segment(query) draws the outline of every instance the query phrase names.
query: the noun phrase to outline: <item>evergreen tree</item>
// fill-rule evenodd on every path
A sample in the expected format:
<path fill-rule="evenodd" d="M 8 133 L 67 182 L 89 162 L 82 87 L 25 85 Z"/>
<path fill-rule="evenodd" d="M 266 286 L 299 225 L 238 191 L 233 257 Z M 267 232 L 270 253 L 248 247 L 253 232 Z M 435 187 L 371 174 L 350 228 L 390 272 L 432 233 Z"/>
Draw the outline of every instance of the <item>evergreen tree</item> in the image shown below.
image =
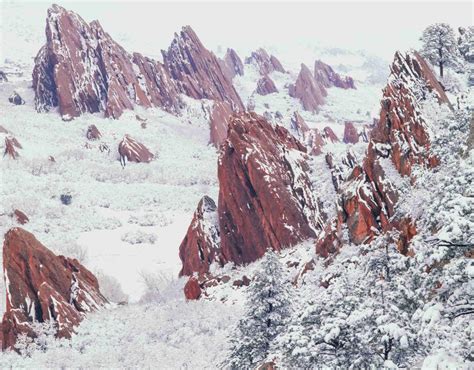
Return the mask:
<path fill-rule="evenodd" d="M 440 76 L 443 77 L 444 73 L 444 68 L 450 66 L 456 66 L 458 59 L 458 52 L 455 34 L 451 26 L 445 23 L 438 23 L 429 26 L 424 30 L 421 39 L 423 46 L 421 51 L 422 55 L 430 61 L 434 65 L 439 67 Z"/>
<path fill-rule="evenodd" d="M 262 265 L 249 288 L 248 293 L 246 312 L 238 324 L 234 334 L 231 339 L 231 350 L 229 364 L 232 369 L 243 369 L 255 367 L 267 357 L 272 343 L 285 327 L 290 311 L 289 289 L 284 278 L 284 271 L 278 256 L 273 252 L 267 252 L 262 261 Z"/>

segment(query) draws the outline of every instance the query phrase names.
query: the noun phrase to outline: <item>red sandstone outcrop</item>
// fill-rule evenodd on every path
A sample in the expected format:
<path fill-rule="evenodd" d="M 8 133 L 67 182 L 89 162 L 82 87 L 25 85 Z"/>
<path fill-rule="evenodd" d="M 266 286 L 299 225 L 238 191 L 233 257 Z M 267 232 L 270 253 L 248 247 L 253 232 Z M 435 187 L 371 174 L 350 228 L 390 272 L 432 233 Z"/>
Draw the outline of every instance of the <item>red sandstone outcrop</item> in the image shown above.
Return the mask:
<path fill-rule="evenodd" d="M 194 272 L 203 273 L 208 272 L 210 264 L 214 262 L 221 263 L 220 252 L 220 243 L 217 208 L 215 202 L 209 196 L 204 196 L 199 203 L 185 237 L 182 242 L 179 249 L 179 255 L 182 262 L 182 268 L 180 272 L 180 276 L 186 275 L 192 276 Z"/>
<path fill-rule="evenodd" d="M 5 138 L 5 143 L 4 156 L 8 156 L 14 159 L 18 158 L 19 156 L 17 149 L 22 149 L 21 145 L 16 138 L 8 134 Z"/>
<path fill-rule="evenodd" d="M 327 96 L 327 92 L 324 86 L 316 81 L 308 67 L 302 63 L 300 72 L 294 85 L 290 85 L 289 90 L 289 95 L 300 100 L 304 110 L 308 111 L 317 112 L 319 106 L 323 105 L 325 96 Z"/>
<path fill-rule="evenodd" d="M 99 140 L 102 136 L 100 132 L 96 126 L 92 124 L 88 128 L 86 134 L 87 139 L 90 140 L 94 141 L 95 140 Z"/>
<path fill-rule="evenodd" d="M 120 161 L 124 167 L 127 162 L 147 163 L 153 160 L 154 156 L 144 145 L 138 142 L 129 135 L 125 135 L 118 147 L 118 151 L 120 156 Z"/>
<path fill-rule="evenodd" d="M 281 72 L 282 73 L 286 73 L 282 65 L 278 59 L 274 56 L 267 53 L 263 48 L 259 48 L 259 49 L 251 53 L 251 56 L 245 59 L 245 64 L 255 64 L 258 68 L 261 75 L 264 76 L 275 71 Z"/>
<path fill-rule="evenodd" d="M 325 63 L 319 60 L 316 60 L 314 68 L 314 76 L 316 80 L 320 83 L 326 88 L 332 87 L 336 87 L 346 89 L 356 89 L 354 82 L 352 78 L 348 76 L 342 77 L 334 71 L 332 67 Z"/>
<path fill-rule="evenodd" d="M 346 121 L 344 131 L 343 142 L 347 144 L 349 143 L 354 144 L 359 142 L 359 134 L 353 123 L 349 121 Z"/>
<path fill-rule="evenodd" d="M 279 126 L 273 127 L 264 118 L 253 113 L 247 113 L 232 116 L 227 139 L 222 146 L 219 160 L 218 175 L 220 188 L 218 208 L 222 255 L 225 261 L 232 261 L 238 264 L 252 262 L 262 256 L 267 249 L 279 250 L 293 245 L 307 238 L 315 237 L 316 233 L 322 226 L 322 219 L 317 202 L 313 197 L 311 185 L 307 175 L 307 166 L 305 161 L 306 149 L 285 129 Z"/>
<path fill-rule="evenodd" d="M 226 102 L 215 101 L 211 111 L 210 118 L 210 142 L 218 147 L 222 144 L 227 137 L 227 132 L 230 118 L 233 113 L 232 108 L 230 104 Z"/>
<path fill-rule="evenodd" d="M 191 277 L 187 282 L 184 287 L 184 293 L 187 300 L 195 300 L 199 299 L 202 293 L 202 291 L 200 285 L 198 281 L 195 277 Z"/>
<path fill-rule="evenodd" d="M 262 78 L 258 80 L 257 84 L 256 93 L 257 93 L 264 96 L 269 94 L 278 92 L 278 90 L 275 84 L 271 78 L 267 75 L 266 75 L 262 77 Z"/>
<path fill-rule="evenodd" d="M 201 42 L 191 27 L 185 26 L 179 34 L 176 34 L 168 50 L 162 52 L 164 62 L 170 74 L 172 79 L 176 81 L 176 85 L 179 92 L 196 99 L 208 99 L 221 101 L 225 101 L 231 104 L 233 110 L 244 110 L 243 104 L 231 82 L 222 70 L 217 57 L 203 46 Z"/>
<path fill-rule="evenodd" d="M 305 134 L 310 130 L 308 126 L 302 116 L 296 111 L 295 111 L 291 119 L 291 126 L 292 130 L 296 132 L 296 134 L 300 137 L 304 137 Z"/>
<path fill-rule="evenodd" d="M 305 138 L 305 142 L 308 148 L 310 148 L 310 154 L 313 155 L 317 155 L 315 156 L 322 154 L 322 149 L 325 144 L 326 144 L 326 140 L 323 134 L 316 128 L 312 129 L 311 129 L 306 133 Z"/>
<path fill-rule="evenodd" d="M 180 92 L 196 99 L 203 98 L 229 102 L 235 110 L 243 109 L 242 103 L 231 82 L 224 74 L 216 57 L 204 47 L 190 27 L 185 27 L 175 38 L 167 52 L 163 52 L 164 63 L 158 62 L 137 53 L 129 54 L 106 33 L 97 20 L 87 24 L 80 16 L 54 4 L 48 11 L 46 26 L 46 43 L 37 54 L 33 76 L 33 87 L 35 91 L 35 102 L 37 111 L 46 111 L 57 105 L 62 116 L 67 120 L 86 112 L 104 112 L 107 117 L 118 118 L 125 109 L 133 109 L 135 104 L 146 107 L 157 106 L 171 112 L 176 112 L 182 104 L 179 97 Z"/>
<path fill-rule="evenodd" d="M 6 288 L 6 309 L 1 326 L 3 349 L 12 348 L 18 336 L 23 333 L 34 336 L 34 332 L 30 325 L 32 321 L 40 322 L 53 321 L 57 324 L 57 336 L 68 338 L 87 313 L 101 309 L 107 302 L 100 292 L 97 280 L 93 274 L 80 264 L 77 260 L 55 255 L 39 242 L 32 234 L 21 228 L 13 228 L 6 233 L 3 250 L 3 264 Z"/>
<path fill-rule="evenodd" d="M 405 55 L 396 52 L 388 83 L 383 93 L 382 106 L 379 120 L 371 132 L 367 153 L 362 166 L 355 166 L 347 182 L 342 186 L 341 193 L 342 221 L 347 223 L 351 241 L 358 244 L 369 241 L 381 231 L 395 229 L 401 232 L 397 241 L 401 253 L 409 253 L 408 244 L 416 231 L 416 227 L 407 219 L 400 220 L 395 217 L 395 209 L 398 198 L 396 185 L 390 182 L 385 173 L 385 166 L 391 166 L 402 176 L 412 176 L 412 167 L 416 165 L 432 168 L 439 162 L 430 152 L 430 141 L 427 127 L 422 112 L 420 99 L 426 99 L 429 91 L 435 96 L 440 104 L 450 104 L 445 93 L 432 71 L 418 53 L 410 52 Z"/>
<path fill-rule="evenodd" d="M 223 60 L 224 65 L 226 69 L 226 71 L 230 79 L 231 79 L 237 75 L 243 76 L 244 74 L 244 67 L 242 61 L 234 49 L 228 48 Z"/>
<path fill-rule="evenodd" d="M 324 134 L 324 138 L 332 143 L 336 143 L 340 141 L 339 140 L 337 136 L 332 129 L 328 126 L 325 126 L 323 130 Z"/>

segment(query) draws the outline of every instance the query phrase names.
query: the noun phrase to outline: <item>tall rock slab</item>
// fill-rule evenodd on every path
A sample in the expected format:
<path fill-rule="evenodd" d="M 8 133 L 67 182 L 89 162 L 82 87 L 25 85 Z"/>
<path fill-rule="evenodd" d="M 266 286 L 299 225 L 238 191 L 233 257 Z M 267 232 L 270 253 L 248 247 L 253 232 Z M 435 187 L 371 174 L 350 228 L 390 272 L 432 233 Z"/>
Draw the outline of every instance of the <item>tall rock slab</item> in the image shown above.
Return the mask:
<path fill-rule="evenodd" d="M 1 326 L 3 349 L 12 348 L 20 334 L 34 335 L 31 322 L 37 322 L 54 321 L 57 328 L 57 336 L 69 338 L 76 327 L 88 313 L 99 310 L 108 303 L 100 291 L 98 282 L 94 275 L 76 260 L 61 256 L 57 256 L 40 243 L 32 234 L 21 228 L 13 228 L 6 232 L 3 249 L 3 267 L 6 289 L 6 307 Z"/>
<path fill-rule="evenodd" d="M 304 110 L 313 112 L 317 112 L 320 106 L 324 104 L 327 93 L 324 85 L 315 80 L 309 68 L 304 64 L 302 64 L 299 74 L 295 83 L 289 87 L 289 95 L 300 100 Z"/>
<path fill-rule="evenodd" d="M 175 114 L 183 104 L 178 94 L 184 94 L 193 98 L 225 101 L 232 105 L 233 110 L 243 110 L 242 103 L 229 78 L 224 73 L 216 57 L 204 47 L 190 27 L 185 27 L 175 38 L 167 52 L 163 52 L 164 64 L 137 53 L 130 54 L 109 36 L 96 20 L 88 24 L 80 16 L 54 4 L 48 11 L 46 23 L 46 43 L 41 49 L 35 59 L 35 66 L 33 72 L 33 86 L 35 93 L 35 103 L 37 111 L 47 111 L 57 106 L 62 116 L 68 119 L 87 112 L 93 113 L 102 112 L 108 117 L 118 118 L 125 109 L 133 109 L 136 104 L 145 107 L 160 107 Z"/>
<path fill-rule="evenodd" d="M 318 203 L 314 198 L 307 172 L 306 157 L 306 148 L 285 129 L 279 126 L 274 127 L 262 117 L 251 112 L 232 116 L 229 127 L 228 137 L 222 146 L 219 159 L 218 174 L 220 188 L 218 208 L 222 255 L 225 261 L 230 261 L 240 264 L 254 261 L 263 255 L 267 249 L 279 250 L 315 236 L 322 226 L 324 216 L 320 213 Z"/>
<path fill-rule="evenodd" d="M 334 70 L 331 66 L 319 60 L 316 60 L 314 68 L 314 78 L 321 84 L 326 88 L 335 87 L 346 89 L 356 89 L 354 81 L 351 77 L 347 76 L 341 76 L 337 73 Z"/>
<path fill-rule="evenodd" d="M 201 273 L 209 272 L 209 266 L 214 262 L 221 263 L 222 259 L 220 253 L 220 242 L 217 207 L 213 199 L 205 195 L 199 203 L 185 237 L 182 242 L 179 249 L 179 255 L 182 262 L 182 268 L 180 272 L 180 276 L 186 275 L 191 277 L 194 272 Z"/>
<path fill-rule="evenodd" d="M 207 99 L 221 101 L 225 101 L 231 104 L 233 110 L 244 110 L 244 106 L 231 81 L 222 69 L 217 57 L 211 52 L 205 48 L 191 27 L 187 26 L 182 29 L 180 33 L 176 33 L 171 45 L 166 52 L 162 51 L 164 63 L 172 79 L 176 81 L 176 85 L 179 92 L 196 99 Z"/>

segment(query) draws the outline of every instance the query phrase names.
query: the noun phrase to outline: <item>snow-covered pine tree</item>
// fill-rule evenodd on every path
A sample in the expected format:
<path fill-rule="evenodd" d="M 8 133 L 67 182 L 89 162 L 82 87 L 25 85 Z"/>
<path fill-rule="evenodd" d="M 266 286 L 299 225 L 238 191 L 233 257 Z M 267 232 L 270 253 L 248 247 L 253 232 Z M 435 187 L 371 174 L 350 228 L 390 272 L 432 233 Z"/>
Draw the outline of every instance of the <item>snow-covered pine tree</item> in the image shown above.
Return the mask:
<path fill-rule="evenodd" d="M 426 58 L 434 65 L 439 67 L 440 76 L 443 77 L 445 67 L 454 66 L 458 64 L 459 51 L 458 50 L 455 34 L 450 25 L 445 23 L 437 23 L 427 27 L 423 32 L 421 39 L 423 43 L 421 54 Z"/>
<path fill-rule="evenodd" d="M 228 360 L 224 367 L 234 369 L 244 369 L 253 368 L 265 360 L 269 352 L 271 344 L 284 328 L 290 313 L 290 303 L 288 282 L 284 279 L 284 271 L 277 253 L 270 251 L 262 258 L 261 267 L 252 282 L 248 290 L 246 312 L 238 324 L 231 338 L 231 349 Z"/>

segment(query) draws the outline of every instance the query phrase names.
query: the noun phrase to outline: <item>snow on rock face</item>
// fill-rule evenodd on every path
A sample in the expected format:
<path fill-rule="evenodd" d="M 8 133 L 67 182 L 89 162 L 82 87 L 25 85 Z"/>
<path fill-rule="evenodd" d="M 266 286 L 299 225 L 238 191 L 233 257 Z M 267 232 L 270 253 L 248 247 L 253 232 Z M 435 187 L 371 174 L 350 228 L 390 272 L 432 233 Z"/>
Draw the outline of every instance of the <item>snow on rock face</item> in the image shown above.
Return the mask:
<path fill-rule="evenodd" d="M 332 67 L 325 63 L 319 60 L 315 61 L 314 74 L 315 79 L 319 82 L 326 88 L 332 87 L 336 87 L 346 89 L 356 89 L 354 82 L 352 78 L 348 76 L 342 77 L 334 71 Z"/>
<path fill-rule="evenodd" d="M 40 322 L 51 320 L 57 323 L 57 337 L 70 337 L 74 329 L 82 320 L 87 313 L 101 309 L 108 303 L 100 292 L 97 280 L 94 275 L 76 260 L 61 256 L 56 256 L 38 241 L 32 234 L 21 228 L 13 228 L 6 233 L 3 250 L 3 266 L 6 284 L 6 309 L 1 326 L 2 344 L 3 349 L 12 348 L 19 334 L 35 335 L 29 323 L 33 321 Z"/>
<path fill-rule="evenodd" d="M 305 64 L 301 64 L 301 69 L 296 81 L 295 84 L 291 85 L 289 89 L 289 95 L 300 100 L 304 110 L 309 111 L 316 112 L 318 111 L 318 107 L 324 104 L 324 97 L 327 96 L 327 92 L 325 88 L 322 84 L 315 80 L 310 70 Z"/>
<path fill-rule="evenodd" d="M 159 78 L 145 73 L 149 70 L 157 69 L 154 62 L 138 55 L 131 56 L 106 33 L 97 20 L 87 24 L 80 16 L 54 4 L 48 11 L 46 23 L 46 33 L 47 41 L 36 57 L 33 73 L 33 87 L 35 91 L 35 103 L 38 111 L 46 111 L 58 105 L 62 117 L 75 117 L 85 112 L 105 112 L 106 117 L 118 118 L 125 109 L 132 109 L 135 103 L 149 108 L 153 103 L 171 111 L 176 101 L 176 93 L 171 83 L 166 78 L 160 82 L 168 82 L 163 84 L 158 83 Z M 166 97 L 171 97 L 170 102 Z M 164 68 L 158 68 L 161 72 Z"/>
<path fill-rule="evenodd" d="M 118 147 L 118 151 L 120 156 L 120 160 L 123 166 L 124 166 L 127 161 L 130 161 L 140 163 L 147 163 L 153 160 L 154 156 L 144 145 L 138 142 L 129 135 L 125 135 Z"/>
<path fill-rule="evenodd" d="M 267 53 L 263 48 L 259 48 L 259 49 L 251 53 L 251 56 L 245 59 L 245 64 L 254 64 L 257 66 L 260 73 L 263 76 L 267 75 L 275 71 L 281 72 L 282 73 L 286 73 L 282 65 L 278 59 L 274 56 Z"/>
<path fill-rule="evenodd" d="M 278 90 L 275 84 L 271 78 L 267 75 L 264 75 L 257 83 L 256 93 L 257 93 L 264 96 L 269 94 L 278 92 Z"/>
<path fill-rule="evenodd" d="M 383 93 L 382 106 L 379 120 L 371 132 L 369 144 L 363 164 L 355 166 L 347 182 L 342 186 L 340 203 L 343 208 L 339 218 L 348 225 L 350 240 L 357 244 L 372 240 L 379 232 L 394 229 L 400 231 L 399 240 L 396 241 L 401 252 L 408 253 L 408 242 L 416 233 L 415 225 L 411 224 L 410 220 L 394 218 L 398 197 L 397 186 L 387 178 L 385 160 L 402 176 L 412 176 L 412 168 L 416 165 L 432 168 L 439 162 L 430 152 L 430 143 L 427 124 L 421 112 L 421 102 L 433 95 L 441 104 L 449 104 L 447 97 L 432 71 L 418 53 L 410 52 L 405 55 L 397 52 L 391 68 L 391 74 Z"/>
<path fill-rule="evenodd" d="M 222 101 L 226 101 L 232 105 L 233 110 L 244 110 L 244 106 L 231 81 L 226 75 L 222 69 L 217 57 L 211 52 L 205 48 L 191 27 L 187 26 L 182 29 L 180 33 L 176 34 L 170 46 L 167 51 L 163 51 L 163 57 L 164 63 L 171 76 L 176 82 L 176 86 L 179 92 L 196 99 L 206 99 Z"/>
<path fill-rule="evenodd" d="M 192 276 L 194 272 L 203 273 L 208 272 L 210 264 L 214 262 L 221 263 L 219 228 L 218 223 L 217 206 L 211 197 L 204 196 L 199 203 L 185 237 L 182 242 L 179 249 L 179 253 L 182 264 L 182 268 L 180 272 L 180 276 L 186 275 Z"/>
<path fill-rule="evenodd" d="M 223 60 L 223 63 L 229 78 L 231 79 L 237 75 L 242 76 L 244 75 L 244 67 L 242 61 L 234 49 L 228 48 Z"/>
<path fill-rule="evenodd" d="M 223 143 L 227 136 L 227 131 L 231 115 L 233 114 L 232 108 L 230 104 L 226 102 L 215 101 L 210 115 L 210 139 L 211 143 L 218 147 Z"/>
<path fill-rule="evenodd" d="M 80 16 L 54 4 L 48 11 L 46 26 L 47 41 L 37 55 L 33 72 L 33 87 L 35 91 L 35 103 L 37 111 L 47 111 L 57 106 L 62 116 L 69 119 L 86 112 L 104 112 L 106 117 L 118 118 L 125 109 L 133 109 L 136 104 L 145 107 L 158 106 L 172 113 L 177 112 L 182 104 L 179 94 L 184 94 L 196 99 L 209 99 L 229 102 L 235 110 L 243 109 L 243 105 L 230 80 L 224 73 L 216 57 L 204 47 L 190 27 L 185 27 L 175 38 L 167 52 L 163 52 L 164 64 L 137 53 L 129 54 L 105 32 L 97 20 L 87 24 Z"/>
<path fill-rule="evenodd" d="M 279 126 L 274 127 L 263 118 L 254 113 L 246 113 L 232 116 L 227 139 L 221 147 L 218 170 L 220 190 L 218 207 L 222 254 L 225 262 L 230 261 L 240 264 L 254 261 L 263 255 L 267 249 L 280 250 L 312 237 L 321 229 L 324 216 L 319 211 L 318 202 L 314 199 L 309 179 L 306 172 L 307 166 L 305 160 L 306 150 L 302 144 L 289 134 L 287 130 Z"/>
<path fill-rule="evenodd" d="M 295 111 L 291 119 L 291 129 L 300 137 L 304 137 L 305 134 L 310 130 L 307 124 L 301 115 L 296 111 Z"/>

